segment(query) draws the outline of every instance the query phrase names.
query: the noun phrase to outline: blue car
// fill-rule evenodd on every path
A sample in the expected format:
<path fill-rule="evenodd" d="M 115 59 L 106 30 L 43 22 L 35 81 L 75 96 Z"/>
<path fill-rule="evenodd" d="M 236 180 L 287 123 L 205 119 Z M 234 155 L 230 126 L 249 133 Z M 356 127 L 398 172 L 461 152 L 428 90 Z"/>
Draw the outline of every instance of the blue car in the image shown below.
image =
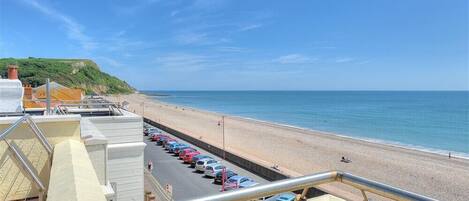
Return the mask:
<path fill-rule="evenodd" d="M 175 149 L 180 145 L 182 144 L 178 143 L 175 143 L 170 145 L 169 144 L 168 151 L 170 153 L 174 153 Z"/>
<path fill-rule="evenodd" d="M 288 192 L 284 193 L 278 194 L 266 200 L 267 201 L 294 201 L 296 197 L 296 194 L 291 192 Z"/>
<path fill-rule="evenodd" d="M 240 188 L 246 188 L 258 185 L 258 183 L 254 182 L 254 180 L 250 178 L 243 176 L 235 175 L 237 176 L 233 176 L 227 180 L 225 188 L 225 190 Z"/>
<path fill-rule="evenodd" d="M 180 144 L 174 149 L 173 153 L 176 155 L 179 155 L 179 151 L 185 149 L 185 148 L 189 148 L 191 147 L 185 144 Z"/>
<path fill-rule="evenodd" d="M 170 146 L 173 145 L 177 144 L 179 143 L 175 141 L 172 141 L 168 142 L 165 146 L 165 150 L 169 150 Z"/>

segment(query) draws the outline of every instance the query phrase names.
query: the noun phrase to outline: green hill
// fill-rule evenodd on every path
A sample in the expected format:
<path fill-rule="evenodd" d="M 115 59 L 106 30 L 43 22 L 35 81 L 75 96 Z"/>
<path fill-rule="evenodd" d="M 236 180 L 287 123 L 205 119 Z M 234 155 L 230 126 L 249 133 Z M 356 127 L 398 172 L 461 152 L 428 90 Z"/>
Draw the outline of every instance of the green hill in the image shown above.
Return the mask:
<path fill-rule="evenodd" d="M 108 94 L 131 93 L 135 90 L 125 82 L 100 70 L 96 63 L 90 60 L 82 59 L 56 59 L 34 58 L 19 59 L 13 58 L 0 58 L 0 74 L 3 78 L 7 77 L 7 64 L 17 64 L 19 67 L 19 78 L 23 84 L 29 84 L 34 87 L 39 86 L 45 83 L 46 78 L 50 78 L 50 80 L 71 88 L 81 88 L 88 94 Z"/>

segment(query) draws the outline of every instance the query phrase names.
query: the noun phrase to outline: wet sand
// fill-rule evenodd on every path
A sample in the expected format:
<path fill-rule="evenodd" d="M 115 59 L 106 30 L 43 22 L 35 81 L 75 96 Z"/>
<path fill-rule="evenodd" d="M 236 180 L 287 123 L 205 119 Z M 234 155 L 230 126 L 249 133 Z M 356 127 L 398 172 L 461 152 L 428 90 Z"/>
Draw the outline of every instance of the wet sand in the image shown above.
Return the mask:
<path fill-rule="evenodd" d="M 278 165 L 280 170 L 288 175 L 295 176 L 333 170 L 340 170 L 364 177 L 441 200 L 469 200 L 469 160 L 458 158 L 450 159 L 446 156 L 388 145 L 349 138 L 322 132 L 309 130 L 231 116 L 224 116 L 225 133 L 224 142 L 226 150 L 267 166 Z M 108 97 L 111 101 L 119 102 L 126 101 L 130 103 L 128 111 L 134 111 L 139 114 L 145 113 L 145 117 L 200 139 L 215 146 L 223 147 L 223 139 L 222 118 L 221 114 L 184 107 L 156 101 L 142 94 L 132 94 Z M 362 199 L 360 192 L 351 189 L 342 185 L 321 185 L 321 188 L 334 193 L 345 195 L 354 200 Z M 340 161 L 342 155 L 350 159 L 351 163 L 344 163 Z"/>

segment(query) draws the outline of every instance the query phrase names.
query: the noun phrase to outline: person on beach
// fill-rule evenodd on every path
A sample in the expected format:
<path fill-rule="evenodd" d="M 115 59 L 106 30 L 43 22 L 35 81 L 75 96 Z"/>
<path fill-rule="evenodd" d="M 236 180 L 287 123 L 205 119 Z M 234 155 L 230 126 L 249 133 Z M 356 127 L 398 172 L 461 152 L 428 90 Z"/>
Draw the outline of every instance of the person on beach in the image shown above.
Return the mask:
<path fill-rule="evenodd" d="M 343 156 L 342 157 L 340 161 L 346 163 L 350 163 L 351 161 L 351 160 Z"/>

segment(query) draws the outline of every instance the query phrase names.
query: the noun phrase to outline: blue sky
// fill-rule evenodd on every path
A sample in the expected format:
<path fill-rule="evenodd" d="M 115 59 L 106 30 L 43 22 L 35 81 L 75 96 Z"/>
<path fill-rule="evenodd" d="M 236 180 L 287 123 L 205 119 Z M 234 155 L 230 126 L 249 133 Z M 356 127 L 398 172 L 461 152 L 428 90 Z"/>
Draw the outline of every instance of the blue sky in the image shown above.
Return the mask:
<path fill-rule="evenodd" d="M 138 89 L 174 90 L 235 90 L 239 89 L 286 90 L 469 90 L 468 53 L 468 4 L 466 0 L 416 0 L 320 1 L 309 0 L 287 1 L 195 0 L 73 1 L 0 0 L 0 57 L 25 57 L 90 58 L 97 62 L 104 71 L 125 80 Z"/>

